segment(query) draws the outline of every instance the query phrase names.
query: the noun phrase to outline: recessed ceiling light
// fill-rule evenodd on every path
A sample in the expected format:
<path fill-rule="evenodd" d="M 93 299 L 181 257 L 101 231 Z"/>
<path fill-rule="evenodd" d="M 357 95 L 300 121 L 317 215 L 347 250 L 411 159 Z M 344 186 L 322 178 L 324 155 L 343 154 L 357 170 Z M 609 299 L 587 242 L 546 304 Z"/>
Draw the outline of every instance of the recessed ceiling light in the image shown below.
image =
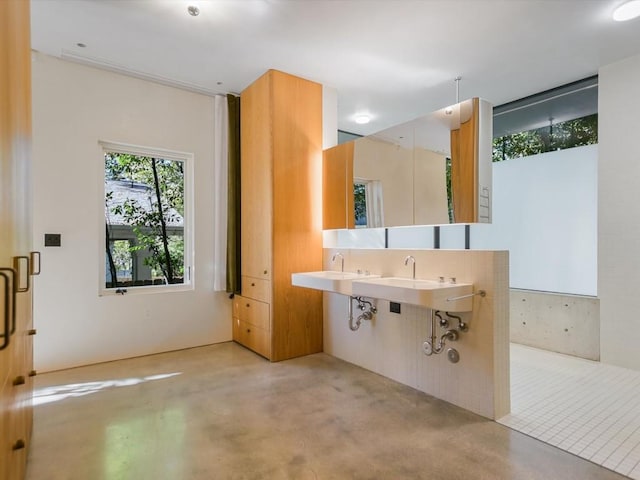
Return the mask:
<path fill-rule="evenodd" d="M 370 122 L 370 118 L 368 115 L 364 114 L 360 114 L 355 117 L 355 122 L 358 124 L 366 124 Z"/>
<path fill-rule="evenodd" d="M 189 14 L 194 17 L 199 15 L 200 11 L 200 10 L 197 6 L 193 5 L 189 5 L 187 9 Z"/>
<path fill-rule="evenodd" d="M 633 19 L 640 16 L 640 0 L 631 0 L 627 2 L 622 4 L 615 9 L 613 13 L 613 19 L 617 21 L 625 21 Z"/>

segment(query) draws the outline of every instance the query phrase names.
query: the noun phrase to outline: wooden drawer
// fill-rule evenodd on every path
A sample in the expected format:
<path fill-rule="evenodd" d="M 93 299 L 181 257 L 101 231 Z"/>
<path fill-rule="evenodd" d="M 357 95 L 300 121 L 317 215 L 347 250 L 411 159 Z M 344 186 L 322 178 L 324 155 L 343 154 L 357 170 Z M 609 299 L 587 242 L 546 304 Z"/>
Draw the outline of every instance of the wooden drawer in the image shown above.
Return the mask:
<path fill-rule="evenodd" d="M 243 321 L 238 318 L 233 318 L 233 340 L 252 350 L 270 360 L 270 346 L 271 337 L 270 332 L 261 328 L 255 326 Z"/>
<path fill-rule="evenodd" d="M 269 309 L 270 305 L 266 303 L 242 296 L 235 295 L 233 302 L 233 317 L 247 323 L 263 329 L 270 332 L 270 314 Z"/>
<path fill-rule="evenodd" d="M 268 280 L 247 276 L 242 276 L 242 296 L 261 301 L 269 304 L 271 300 L 271 282 Z"/>

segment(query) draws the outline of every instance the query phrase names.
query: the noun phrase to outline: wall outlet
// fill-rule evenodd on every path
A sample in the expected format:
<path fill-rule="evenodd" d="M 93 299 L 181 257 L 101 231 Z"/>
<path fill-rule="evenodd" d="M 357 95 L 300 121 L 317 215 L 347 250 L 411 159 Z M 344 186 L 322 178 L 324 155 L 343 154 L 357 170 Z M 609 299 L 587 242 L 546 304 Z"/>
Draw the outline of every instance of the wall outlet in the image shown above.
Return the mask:
<path fill-rule="evenodd" d="M 390 312 L 393 313 L 400 314 L 401 312 L 401 304 L 399 303 L 394 302 L 390 302 Z"/>
<path fill-rule="evenodd" d="M 60 247 L 61 245 L 61 234 L 57 234 L 45 233 L 44 236 L 44 246 L 47 247 Z"/>

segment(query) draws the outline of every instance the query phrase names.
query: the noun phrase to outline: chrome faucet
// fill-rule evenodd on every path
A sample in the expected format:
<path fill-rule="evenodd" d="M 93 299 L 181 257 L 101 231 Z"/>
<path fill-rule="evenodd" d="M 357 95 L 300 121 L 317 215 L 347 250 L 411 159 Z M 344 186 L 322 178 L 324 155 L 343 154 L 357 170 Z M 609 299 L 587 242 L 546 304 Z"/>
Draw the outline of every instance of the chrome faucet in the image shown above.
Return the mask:
<path fill-rule="evenodd" d="M 337 253 L 333 255 L 331 261 L 334 263 L 337 257 L 340 257 L 341 261 L 341 272 L 344 272 L 344 257 L 342 253 L 338 252 Z"/>
<path fill-rule="evenodd" d="M 404 261 L 404 265 L 407 266 L 410 260 L 412 263 L 412 279 L 416 280 L 415 279 L 415 259 L 412 255 L 408 255 L 405 259 Z"/>

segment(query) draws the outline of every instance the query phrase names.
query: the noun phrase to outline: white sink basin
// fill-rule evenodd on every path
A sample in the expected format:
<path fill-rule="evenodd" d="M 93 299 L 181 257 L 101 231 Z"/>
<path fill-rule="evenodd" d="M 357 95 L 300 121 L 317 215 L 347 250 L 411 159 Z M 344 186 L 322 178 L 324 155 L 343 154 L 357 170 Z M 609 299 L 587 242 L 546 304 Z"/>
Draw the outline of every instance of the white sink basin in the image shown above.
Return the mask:
<path fill-rule="evenodd" d="M 315 272 L 292 273 L 292 285 L 348 295 L 351 295 L 352 289 L 352 281 L 359 279 L 379 278 L 379 275 L 368 275 L 351 272 L 327 271 L 313 271 Z"/>
<path fill-rule="evenodd" d="M 404 278 L 400 277 L 384 277 L 382 278 L 359 279 L 352 281 L 352 295 L 388 300 L 393 302 L 418 305 L 444 311 L 457 312 L 472 311 L 473 297 L 447 301 L 453 298 L 473 294 L 473 285 L 462 283 L 452 284 L 429 280 Z"/>

